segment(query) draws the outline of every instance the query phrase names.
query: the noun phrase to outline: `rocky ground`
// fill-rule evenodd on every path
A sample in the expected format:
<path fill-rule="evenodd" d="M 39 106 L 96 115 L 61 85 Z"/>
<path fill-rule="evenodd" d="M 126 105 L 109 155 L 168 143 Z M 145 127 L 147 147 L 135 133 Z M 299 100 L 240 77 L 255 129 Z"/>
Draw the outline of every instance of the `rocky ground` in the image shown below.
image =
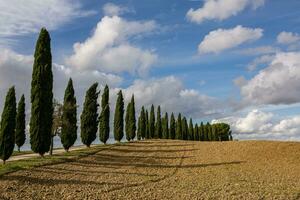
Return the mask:
<path fill-rule="evenodd" d="M 15 172 L 0 177 L 0 199 L 135 199 L 285 199 L 300 199 L 300 143 L 294 142 L 273 142 L 255 141 L 233 142 L 200 142 L 160 140 L 145 141 L 130 143 L 101 150 L 94 155 L 70 162 Z"/>

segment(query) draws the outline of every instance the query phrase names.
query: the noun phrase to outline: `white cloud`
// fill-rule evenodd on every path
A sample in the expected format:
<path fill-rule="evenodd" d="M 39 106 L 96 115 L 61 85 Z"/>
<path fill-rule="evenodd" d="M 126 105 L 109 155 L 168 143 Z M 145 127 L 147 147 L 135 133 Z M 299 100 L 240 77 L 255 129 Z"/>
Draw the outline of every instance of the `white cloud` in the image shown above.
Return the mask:
<path fill-rule="evenodd" d="M 9 49 L 5 49 L 0 51 L 0 96 L 3 98 L 0 98 L 0 111 L 2 110 L 3 102 L 8 88 L 15 84 L 17 96 L 20 97 L 21 94 L 25 94 L 27 103 L 27 108 L 29 109 L 30 88 L 32 71 L 33 61 L 33 55 L 25 55 L 19 54 Z M 68 80 L 71 76 L 74 82 L 74 86 L 79 105 L 81 106 L 82 104 L 86 89 L 94 82 L 99 82 L 100 85 L 104 85 L 107 84 L 111 87 L 115 87 L 119 86 L 122 81 L 122 78 L 116 75 L 110 74 L 105 73 L 94 70 L 78 71 L 74 69 L 69 68 L 63 65 L 60 65 L 53 63 L 54 87 L 54 97 L 60 99 L 58 100 L 63 100 L 64 91 Z"/>
<path fill-rule="evenodd" d="M 282 120 L 278 120 L 276 115 L 270 112 L 265 112 L 258 110 L 252 110 L 243 117 L 238 117 L 234 116 L 216 120 L 213 120 L 212 123 L 221 122 L 229 123 L 233 132 L 234 136 L 239 139 L 258 139 L 281 140 L 300 140 L 300 116 L 289 116 Z"/>
<path fill-rule="evenodd" d="M 129 39 L 134 36 L 138 36 L 144 34 L 148 34 L 156 29 L 158 25 L 153 21 L 128 21 L 118 16 L 110 17 L 106 16 L 101 19 L 91 37 L 87 38 L 83 43 L 74 43 L 74 54 L 67 59 L 67 63 L 71 66 L 81 70 L 86 69 L 95 69 L 106 72 L 114 72 L 116 73 L 126 71 L 133 73 L 137 72 L 141 75 L 145 74 L 157 59 L 157 55 L 150 50 L 144 50 L 129 43 Z"/>
<path fill-rule="evenodd" d="M 205 0 L 205 1 L 202 7 L 195 10 L 192 8 L 188 11 L 186 15 L 188 19 L 192 22 L 198 23 L 199 24 L 206 20 L 219 20 L 221 21 L 230 17 L 236 15 L 246 8 L 248 7 L 252 7 L 254 9 L 264 5 L 265 0 Z"/>
<path fill-rule="evenodd" d="M 209 34 L 204 37 L 203 41 L 199 44 L 198 48 L 198 52 L 201 53 L 218 53 L 227 49 L 233 48 L 238 46 L 246 42 L 254 41 L 257 40 L 263 36 L 263 29 L 257 28 L 254 29 L 245 27 L 239 25 L 232 29 L 218 29 L 210 32 Z"/>
<path fill-rule="evenodd" d="M 81 10 L 81 6 L 78 0 L 73 1 L 69 0 L 42 0 L 44 1 L 28 0 L 24 1 L 20 0 L 10 0 L 8 1 L 0 1 L 0 38 L 4 39 L 3 38 L 22 35 L 30 33 L 35 33 L 39 31 L 41 27 L 46 27 L 51 30 L 55 29 L 62 25 L 71 21 L 72 19 L 89 15 L 95 13 L 94 11 L 85 11 Z"/>
<path fill-rule="evenodd" d="M 236 53 L 239 53 L 245 55 L 254 56 L 254 55 L 271 54 L 276 53 L 280 51 L 280 49 L 276 47 L 270 46 L 258 46 L 260 47 L 249 48 L 241 50 L 240 50 Z"/>
<path fill-rule="evenodd" d="M 128 7 L 118 5 L 111 3 L 107 3 L 103 6 L 102 10 L 103 8 L 104 15 L 109 16 L 118 16 L 124 13 L 130 12 L 134 12 L 133 10 L 128 8 Z"/>
<path fill-rule="evenodd" d="M 283 32 L 280 33 L 277 37 L 277 42 L 281 44 L 292 44 L 296 42 L 299 42 L 300 40 L 300 35 L 296 33 L 288 32 L 283 31 Z"/>
<path fill-rule="evenodd" d="M 300 102 L 300 52 L 290 52 L 288 53 L 277 53 L 272 61 L 268 67 L 262 70 L 245 84 L 240 88 L 243 99 L 244 104 L 258 104 L 256 105 L 265 104 L 290 104 Z"/>
<path fill-rule="evenodd" d="M 192 117 L 199 118 L 207 116 L 214 116 L 219 115 L 222 110 L 222 106 L 219 101 L 212 97 L 201 94 L 197 91 L 192 89 L 186 89 L 183 84 L 181 80 L 173 76 L 163 77 L 164 78 L 145 80 L 136 80 L 132 85 L 125 89 L 123 89 L 125 99 L 129 100 L 132 94 L 134 93 L 136 102 L 137 108 L 139 108 L 143 105 L 150 109 L 151 104 L 157 105 L 161 105 L 162 109 L 162 112 L 168 111 L 169 112 L 173 112 L 177 114 L 180 112 L 188 117 Z"/>
<path fill-rule="evenodd" d="M 257 58 L 254 59 L 247 67 L 248 70 L 250 71 L 254 71 L 259 65 L 264 64 L 270 63 L 274 58 L 276 56 L 272 55 L 265 55 L 261 56 Z"/>

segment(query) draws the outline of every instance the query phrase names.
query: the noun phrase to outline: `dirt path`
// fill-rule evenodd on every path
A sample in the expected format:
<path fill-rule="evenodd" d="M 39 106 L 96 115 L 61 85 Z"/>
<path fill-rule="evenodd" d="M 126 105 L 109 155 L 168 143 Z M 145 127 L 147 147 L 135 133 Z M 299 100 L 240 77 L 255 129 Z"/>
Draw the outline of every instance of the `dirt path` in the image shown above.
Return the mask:
<path fill-rule="evenodd" d="M 214 143 L 179 141 L 162 140 L 152 140 L 126 144 L 101 151 L 94 155 L 71 162 L 36 168 L 29 170 L 20 171 L 6 175 L 0 178 L 0 199 L 190 199 L 300 199 L 300 143 L 270 142 L 238 142 Z"/>
<path fill-rule="evenodd" d="M 9 160 L 6 161 L 8 162 L 20 160 L 28 159 L 38 157 L 40 157 L 40 155 L 36 153 L 25 153 L 27 154 L 23 154 L 10 157 Z M 62 148 L 58 149 L 53 149 L 53 155 L 60 154 L 64 153 L 66 151 Z M 87 147 L 83 145 L 82 146 L 78 146 L 70 148 L 70 150 L 68 151 L 71 151 L 83 149 Z M 92 147 L 96 145 L 91 145 L 91 147 Z M 49 154 L 45 154 L 46 156 Z"/>

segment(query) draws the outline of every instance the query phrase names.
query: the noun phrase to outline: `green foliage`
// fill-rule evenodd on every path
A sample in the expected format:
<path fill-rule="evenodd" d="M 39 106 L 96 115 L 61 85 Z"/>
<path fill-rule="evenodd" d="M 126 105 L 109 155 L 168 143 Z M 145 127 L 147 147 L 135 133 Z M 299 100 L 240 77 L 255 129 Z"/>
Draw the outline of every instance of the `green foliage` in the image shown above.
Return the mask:
<path fill-rule="evenodd" d="M 75 93 L 73 86 L 73 82 L 71 78 L 70 78 L 68 82 L 68 84 L 65 90 L 63 107 L 62 108 L 63 111 L 62 116 L 62 124 L 61 133 L 60 138 L 61 136 L 61 142 L 65 150 L 68 151 L 71 146 L 73 146 L 77 138 L 77 107 Z"/>
<path fill-rule="evenodd" d="M 196 122 L 194 129 L 194 139 L 195 141 L 199 141 L 200 140 L 199 129 L 198 125 Z"/>
<path fill-rule="evenodd" d="M 19 152 L 20 151 L 20 147 L 25 143 L 26 136 L 25 131 L 26 127 L 25 116 L 26 118 L 25 111 L 25 98 L 23 94 L 18 104 L 16 120 L 16 127 L 15 138 L 15 142 L 18 147 Z"/>
<path fill-rule="evenodd" d="M 150 138 L 154 138 L 155 130 L 155 118 L 154 109 L 154 105 L 152 104 L 150 113 L 149 126 Z"/>
<path fill-rule="evenodd" d="M 169 121 L 168 117 L 168 113 L 166 112 L 163 119 L 162 128 L 162 137 L 165 139 L 169 139 L 169 128 L 168 119 Z"/>
<path fill-rule="evenodd" d="M 87 90 L 83 107 L 83 110 L 81 116 L 81 137 L 82 143 L 86 145 L 88 147 L 90 147 L 91 143 L 96 139 L 97 128 L 98 120 L 98 112 L 97 112 L 99 104 L 97 103 L 99 92 L 97 91 L 98 83 L 95 83 Z"/>
<path fill-rule="evenodd" d="M 104 91 L 102 95 L 101 104 L 102 109 L 101 112 L 99 119 L 99 135 L 100 141 L 106 144 L 107 141 L 109 137 L 110 128 L 109 125 L 110 114 L 109 99 L 109 89 L 107 85 L 106 85 L 104 89 Z"/>
<path fill-rule="evenodd" d="M 133 140 L 135 138 L 136 134 L 136 123 L 135 110 L 135 106 L 134 95 L 132 95 L 131 102 L 129 119 L 130 123 L 130 139 Z"/>
<path fill-rule="evenodd" d="M 140 117 L 140 129 L 139 131 L 141 139 L 145 139 L 146 131 L 146 120 L 144 105 L 141 110 Z"/>
<path fill-rule="evenodd" d="M 161 112 L 160 106 L 158 106 L 157 111 L 156 125 L 155 128 L 155 138 L 162 138 L 162 131 Z"/>
<path fill-rule="evenodd" d="M 145 114 L 145 118 L 146 128 L 145 137 L 146 139 L 150 139 L 150 135 L 149 124 L 149 117 L 148 110 L 146 110 Z"/>
<path fill-rule="evenodd" d="M 183 117 L 182 122 L 181 120 L 182 124 L 182 138 L 183 140 L 187 140 L 188 138 L 188 127 L 186 117 Z"/>
<path fill-rule="evenodd" d="M 130 124 L 130 118 L 129 120 L 130 116 L 130 112 L 131 108 L 130 110 L 131 103 L 129 102 L 126 108 L 125 122 L 125 126 L 126 140 L 129 141 L 131 140 L 130 131 L 131 131 Z"/>
<path fill-rule="evenodd" d="M 179 113 L 177 118 L 176 127 L 176 134 L 175 138 L 179 140 L 183 139 L 182 134 L 182 124 L 181 120 L 182 122 L 181 117 L 181 113 Z"/>
<path fill-rule="evenodd" d="M 31 89 L 31 108 L 30 131 L 30 138 L 31 148 L 34 152 L 38 153 L 43 156 L 45 152 L 49 151 L 51 140 L 52 121 L 53 107 L 53 95 L 52 91 L 53 87 L 52 60 L 51 50 L 50 43 L 50 37 L 48 32 L 44 27 L 41 31 L 35 47 L 34 59 L 32 76 Z"/>
<path fill-rule="evenodd" d="M 115 109 L 114 120 L 114 136 L 115 140 L 120 142 L 122 139 L 124 135 L 123 128 L 124 130 L 124 101 L 121 89 L 118 93 L 118 96 Z"/>
<path fill-rule="evenodd" d="M 1 118 L 1 124 L 0 122 L 1 127 L 0 132 L 0 158 L 5 162 L 12 155 L 15 143 L 15 138 L 16 118 L 17 113 L 16 110 L 16 104 L 15 89 L 16 88 L 12 87 L 8 90 L 8 92 L 6 96 L 4 107 Z"/>
<path fill-rule="evenodd" d="M 173 112 L 171 115 L 170 122 L 169 137 L 169 139 L 175 139 L 176 122 L 175 119 Z"/>
<path fill-rule="evenodd" d="M 194 129 L 192 119 L 190 118 L 189 122 L 189 126 L 188 129 L 189 127 L 188 134 L 188 140 L 194 140 Z"/>

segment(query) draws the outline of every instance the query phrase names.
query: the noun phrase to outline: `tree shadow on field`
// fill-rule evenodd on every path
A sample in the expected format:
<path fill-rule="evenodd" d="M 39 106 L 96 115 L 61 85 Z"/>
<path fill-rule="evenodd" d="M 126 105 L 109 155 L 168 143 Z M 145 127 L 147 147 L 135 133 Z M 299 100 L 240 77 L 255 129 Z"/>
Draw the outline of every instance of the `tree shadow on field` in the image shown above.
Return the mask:
<path fill-rule="evenodd" d="M 46 179 L 44 178 L 33 177 L 20 175 L 10 175 L 3 177 L 3 180 L 13 181 L 17 181 L 21 183 L 28 184 L 35 184 L 42 185 L 53 186 L 59 184 L 78 185 L 94 185 L 98 186 L 103 185 L 120 185 L 120 183 L 102 182 L 87 180 L 75 180 L 65 179 L 49 178 Z"/>
<path fill-rule="evenodd" d="M 175 149 L 168 149 L 162 150 L 164 149 L 150 150 L 133 149 L 125 149 L 119 148 L 117 149 L 110 149 L 109 151 L 124 153 L 164 153 L 185 152 L 197 151 L 199 149 L 177 149 L 179 150 Z"/>
<path fill-rule="evenodd" d="M 93 156 L 94 158 L 103 159 L 135 159 L 140 159 L 138 160 L 146 159 L 150 159 L 148 158 L 155 159 L 165 159 L 169 160 L 176 159 L 181 159 L 192 158 L 195 156 L 183 156 L 185 157 L 179 156 L 147 156 L 131 156 L 123 155 L 107 154 L 101 154 L 99 153 Z"/>
<path fill-rule="evenodd" d="M 126 144 L 121 146 L 128 147 L 142 148 L 149 147 L 156 147 L 161 148 L 176 147 L 190 147 L 195 145 L 189 144 L 169 144 L 171 145 L 166 144 L 156 145 L 158 144 L 152 145 L 143 145 L 145 144 L 137 145 L 140 143 L 135 143 L 131 144 Z"/>

